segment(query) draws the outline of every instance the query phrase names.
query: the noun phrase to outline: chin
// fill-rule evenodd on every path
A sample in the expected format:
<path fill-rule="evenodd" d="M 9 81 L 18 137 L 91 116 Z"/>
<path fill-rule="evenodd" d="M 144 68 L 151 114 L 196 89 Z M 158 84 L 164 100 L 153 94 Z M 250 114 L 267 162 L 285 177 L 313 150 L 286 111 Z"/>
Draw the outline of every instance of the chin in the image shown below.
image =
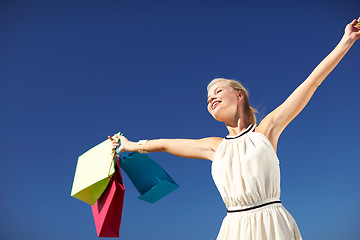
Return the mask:
<path fill-rule="evenodd" d="M 211 114 L 215 120 L 219 121 L 220 122 L 226 122 L 228 120 L 233 118 L 233 115 L 234 117 L 236 113 L 236 109 L 230 108 L 222 109 L 224 108 L 218 108 L 220 109 L 215 109 Z"/>
<path fill-rule="evenodd" d="M 212 115 L 214 119 L 220 122 L 224 122 L 224 116 L 221 115 L 223 114 L 215 113 L 210 114 Z"/>
<path fill-rule="evenodd" d="M 223 122 L 222 120 L 224 116 L 222 115 L 224 115 L 222 109 L 218 107 L 218 108 L 213 109 L 210 113 L 210 110 L 209 112 L 215 120 L 220 121 L 218 122 Z"/>

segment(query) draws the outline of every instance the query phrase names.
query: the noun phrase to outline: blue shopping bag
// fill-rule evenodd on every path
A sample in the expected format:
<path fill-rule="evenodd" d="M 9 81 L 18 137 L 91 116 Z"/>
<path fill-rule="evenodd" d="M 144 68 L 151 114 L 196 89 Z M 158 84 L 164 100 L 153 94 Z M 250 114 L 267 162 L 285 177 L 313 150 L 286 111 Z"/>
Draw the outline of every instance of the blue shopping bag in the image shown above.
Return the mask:
<path fill-rule="evenodd" d="M 148 156 L 137 152 L 130 153 L 124 152 L 126 153 L 121 153 L 120 166 L 127 175 L 141 195 L 138 199 L 153 203 L 159 200 L 175 190 L 179 187 L 171 177 L 167 174 L 163 168 Z"/>

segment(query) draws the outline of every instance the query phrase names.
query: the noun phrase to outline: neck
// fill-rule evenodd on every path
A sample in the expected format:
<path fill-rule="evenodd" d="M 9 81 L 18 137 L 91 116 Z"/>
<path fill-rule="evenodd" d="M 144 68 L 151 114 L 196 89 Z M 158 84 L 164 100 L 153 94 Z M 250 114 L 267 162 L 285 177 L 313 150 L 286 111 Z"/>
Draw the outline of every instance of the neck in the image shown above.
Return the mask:
<path fill-rule="evenodd" d="M 225 122 L 225 124 L 229 132 L 229 136 L 233 136 L 237 135 L 248 127 L 251 123 L 248 118 L 246 114 L 242 113 L 244 114 L 239 114 L 233 119 L 229 121 Z"/>

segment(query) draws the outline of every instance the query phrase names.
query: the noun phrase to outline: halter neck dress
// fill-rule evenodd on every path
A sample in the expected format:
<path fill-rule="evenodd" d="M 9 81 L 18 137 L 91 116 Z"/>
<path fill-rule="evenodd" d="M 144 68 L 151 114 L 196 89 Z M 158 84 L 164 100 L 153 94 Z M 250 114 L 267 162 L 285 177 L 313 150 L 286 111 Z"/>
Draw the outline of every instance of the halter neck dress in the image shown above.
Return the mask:
<path fill-rule="evenodd" d="M 235 136 L 228 136 L 224 138 L 216 150 L 212 165 L 212 176 L 228 211 L 227 215 L 223 220 L 220 230 L 216 240 L 301 240 L 302 238 L 296 223 L 292 216 L 282 205 L 280 201 L 280 176 L 279 161 L 275 152 L 270 142 L 264 134 L 255 132 L 255 125 L 250 125 L 247 129 Z"/>

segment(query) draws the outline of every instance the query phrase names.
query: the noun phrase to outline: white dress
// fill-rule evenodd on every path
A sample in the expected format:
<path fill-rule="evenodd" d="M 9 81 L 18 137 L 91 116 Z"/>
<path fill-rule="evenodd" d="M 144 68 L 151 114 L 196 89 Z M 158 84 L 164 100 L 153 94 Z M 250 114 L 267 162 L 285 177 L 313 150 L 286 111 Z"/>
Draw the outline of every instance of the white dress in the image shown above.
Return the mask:
<path fill-rule="evenodd" d="M 279 161 L 273 148 L 267 137 L 260 133 L 254 132 L 255 125 L 251 125 L 235 137 L 225 137 L 218 147 L 215 154 L 212 165 L 212 176 L 226 206 L 228 211 L 227 215 L 224 219 L 218 235 L 217 240 L 302 240 L 301 235 L 294 219 L 281 204 L 280 199 L 280 176 Z"/>

